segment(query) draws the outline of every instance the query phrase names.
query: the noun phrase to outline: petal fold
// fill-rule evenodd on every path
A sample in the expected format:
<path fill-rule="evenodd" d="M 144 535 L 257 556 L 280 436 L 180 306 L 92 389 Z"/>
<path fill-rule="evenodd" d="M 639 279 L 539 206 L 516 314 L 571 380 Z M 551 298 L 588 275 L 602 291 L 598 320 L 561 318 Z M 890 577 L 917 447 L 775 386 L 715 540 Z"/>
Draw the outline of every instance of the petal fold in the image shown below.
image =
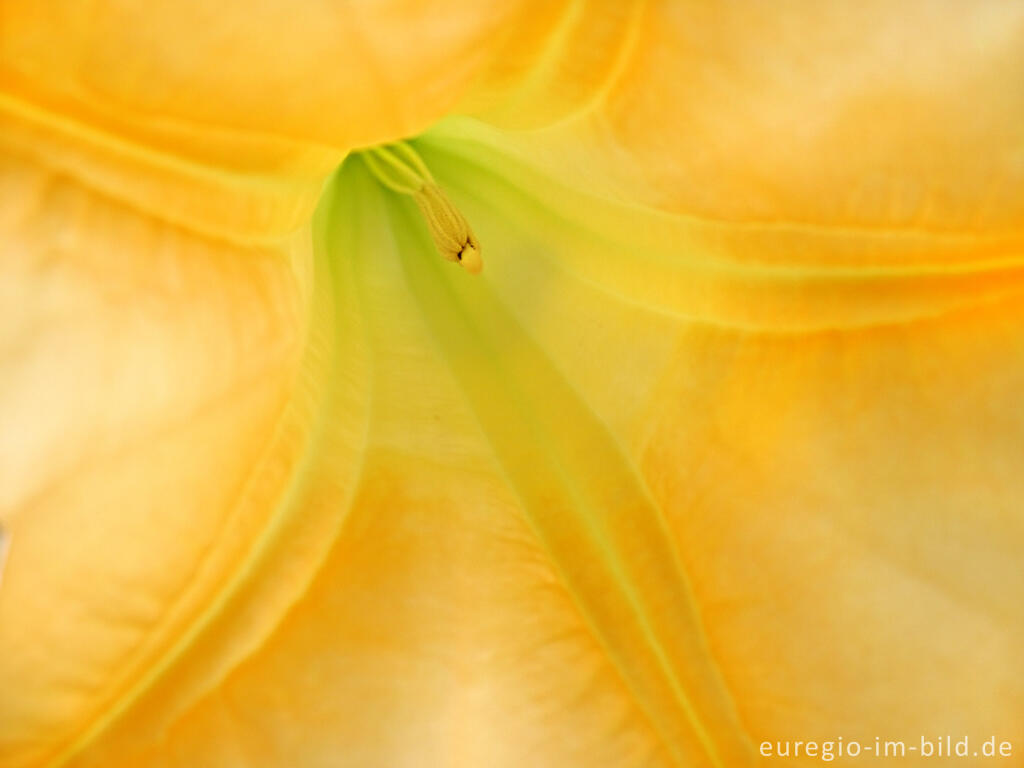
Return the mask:
<path fill-rule="evenodd" d="M 641 199 L 664 210 L 733 223 L 903 230 L 921 233 L 1021 233 L 1024 223 L 1024 89 L 1020 85 L 1024 62 L 1024 4 L 997 0 L 960 4 L 915 0 L 894 7 L 885 1 L 810 3 L 794 0 L 751 7 L 744 2 L 682 3 L 665 0 L 644 4 L 634 25 L 618 25 L 632 43 L 603 46 L 609 59 L 622 52 L 613 76 L 594 88 L 593 97 L 566 116 L 550 118 L 542 100 L 520 102 L 513 117 L 503 116 L 498 108 L 480 113 L 500 126 L 514 126 L 537 120 L 517 141 L 538 165 L 560 171 L 581 185 L 634 201 Z M 562 79 L 582 84 L 587 76 L 566 72 Z M 585 49 L 564 56 L 586 60 Z"/>
<path fill-rule="evenodd" d="M 163 677 L 166 686 L 91 744 L 74 765 L 242 766 L 329 762 L 347 765 L 743 765 L 762 740 L 888 737 L 913 743 L 937 727 L 983 740 L 992 731 L 1020 739 L 1024 586 L 1015 559 L 1024 541 L 1021 482 L 1013 458 L 1024 431 L 1016 396 L 1024 371 L 1017 277 L 978 283 L 969 249 L 933 263 L 921 242 L 918 265 L 894 269 L 907 244 L 899 235 L 830 232 L 832 246 L 855 253 L 867 237 L 888 254 L 868 291 L 854 269 L 817 262 L 785 269 L 738 256 L 695 222 L 572 192 L 516 163 L 491 136 L 461 123 L 442 127 L 417 143 L 423 158 L 480 235 L 489 269 L 474 278 L 441 261 L 411 205 L 378 188 L 353 157 L 333 180 L 319 219 L 345 313 L 335 317 L 334 338 L 364 338 L 366 393 L 348 398 L 367 425 L 359 465 L 344 488 L 330 482 L 351 460 L 317 452 L 309 488 L 340 515 L 306 584 L 242 654 L 199 641 Z M 834 307 L 811 290 L 780 303 L 772 295 L 809 276 L 821 275 L 855 294 Z M 218 668 L 185 704 L 167 707 L 190 664 Z M 743 302 L 720 302 L 680 288 L 711 265 L 719 297 L 743 290 Z M 166 725 L 158 741 L 137 738 L 149 716 Z M 926 287 L 929 269 L 943 279 L 941 292 Z M 335 392 L 362 391 L 344 377 Z"/>
<path fill-rule="evenodd" d="M 144 216 L 70 178 L 6 156 L 3 197 L 20 203 L 3 211 L 3 304 L 15 311 L 2 339 L 0 515 L 12 539 L 0 604 L 0 688 L 18 695 L 0 697 L 0 764 L 14 767 L 65 763 L 119 725 L 129 724 L 127 742 L 148 742 L 258 645 L 314 574 L 346 509 L 342 503 L 362 448 L 360 360 L 358 335 L 337 336 L 338 318 L 353 311 L 335 292 L 327 265 L 314 262 L 309 229 L 275 246 L 234 246 Z M 331 457 L 329 501 L 324 502 L 313 488 L 311 457 Z"/>

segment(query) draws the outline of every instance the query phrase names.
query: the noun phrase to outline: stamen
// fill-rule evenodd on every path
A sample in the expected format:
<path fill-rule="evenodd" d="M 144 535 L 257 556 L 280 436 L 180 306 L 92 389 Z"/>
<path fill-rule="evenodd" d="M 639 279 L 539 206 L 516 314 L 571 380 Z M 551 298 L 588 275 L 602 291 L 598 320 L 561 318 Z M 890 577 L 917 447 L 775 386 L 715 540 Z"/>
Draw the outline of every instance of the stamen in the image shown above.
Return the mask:
<path fill-rule="evenodd" d="M 422 214 L 439 253 L 447 260 L 458 263 L 469 272 L 475 274 L 482 270 L 481 247 L 465 218 L 437 184 L 426 165 L 412 147 L 403 141 L 395 144 L 372 148 L 360 154 L 368 168 L 384 186 L 398 193 L 412 196 Z"/>

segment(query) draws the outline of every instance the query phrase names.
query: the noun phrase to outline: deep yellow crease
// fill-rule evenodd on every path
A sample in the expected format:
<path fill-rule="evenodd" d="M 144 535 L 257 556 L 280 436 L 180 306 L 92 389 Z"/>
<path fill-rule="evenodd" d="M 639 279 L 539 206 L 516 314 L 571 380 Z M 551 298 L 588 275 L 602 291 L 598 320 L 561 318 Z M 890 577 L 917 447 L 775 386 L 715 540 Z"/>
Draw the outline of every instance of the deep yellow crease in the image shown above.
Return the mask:
<path fill-rule="evenodd" d="M 696 327 L 705 327 L 765 337 L 805 337 L 833 333 L 856 333 L 874 329 L 907 326 L 939 319 L 969 309 L 1003 301 L 1015 296 L 1024 295 L 1024 266 L 1014 266 L 1005 270 L 995 267 L 990 270 L 993 274 L 1005 273 L 1005 285 L 998 290 L 968 293 L 960 299 L 943 304 L 931 310 L 920 309 L 897 316 L 872 318 L 843 322 L 790 322 L 789 326 L 779 323 L 770 327 L 752 322 L 730 321 L 708 314 L 690 313 L 682 311 L 666 303 L 650 303 L 630 296 L 618 290 L 610 283 L 593 279 L 580 269 L 543 253 L 537 253 L 537 257 L 543 259 L 548 268 L 561 273 L 622 306 L 641 311 L 650 315 L 674 319 Z"/>
<path fill-rule="evenodd" d="M 579 270 L 569 267 L 555 259 L 544 259 L 550 268 L 559 271 L 618 304 L 656 316 L 674 319 L 694 327 L 703 327 L 765 337 L 807 338 L 812 336 L 837 333 L 856 333 L 883 328 L 903 327 L 938 320 L 965 310 L 1002 302 L 1016 296 L 1024 296 L 1024 272 L 1010 276 L 1021 285 L 996 292 L 970 294 L 962 300 L 938 307 L 931 311 L 922 310 L 896 317 L 882 317 L 842 323 L 826 322 L 813 324 L 792 322 L 789 326 L 779 324 L 769 327 L 753 323 L 729 322 L 712 316 L 681 312 L 663 304 L 648 304 L 621 293 L 606 283 L 593 280 Z"/>
<path fill-rule="evenodd" d="M 281 613 L 276 624 L 255 643 L 246 655 L 238 659 L 234 667 L 224 672 L 221 678 L 209 682 L 206 693 L 198 697 L 187 707 L 183 709 L 168 727 L 171 728 L 218 695 L 223 681 L 244 664 L 260 655 L 277 637 L 278 633 L 308 596 L 329 559 L 329 554 L 311 571 L 302 588 L 293 595 L 287 608 Z M 342 246 L 328 243 L 325 247 L 326 265 L 330 270 L 329 281 L 336 286 L 335 296 L 344 292 L 336 287 L 344 273 L 352 289 L 352 296 L 358 305 L 366 305 L 357 274 L 359 259 L 354 257 L 353 249 L 345 250 Z M 366 412 L 357 464 L 353 469 L 351 487 L 339 505 L 347 511 L 360 492 L 366 456 L 373 427 L 373 413 L 375 366 L 369 365 L 368 370 Z M 322 212 L 325 236 L 329 238 L 345 230 L 342 223 L 346 216 L 338 210 L 342 202 L 335 193 L 340 187 L 343 170 L 339 169 L 329 183 Z M 339 539 L 349 518 L 347 512 L 342 517 L 331 543 Z M 322 421 L 325 432 L 330 419 L 328 413 Z M 365 327 L 362 336 L 364 343 L 368 341 Z"/>
<path fill-rule="evenodd" d="M 262 128 L 241 128 L 228 124 L 187 119 L 183 116 L 136 109 L 129 114 L 138 119 L 141 126 L 163 133 L 178 135 L 200 132 L 211 140 L 245 145 L 254 142 L 266 142 L 282 145 L 287 144 L 325 152 L 337 152 L 339 148 L 323 141 L 298 137 Z M 107 105 L 99 107 L 101 101 L 96 94 L 81 92 L 76 95 L 80 102 L 96 110 L 99 118 L 109 118 L 112 113 Z M 9 101 L 28 105 L 22 94 L 14 92 L 9 86 L 0 90 L 0 102 Z M 49 107 L 41 104 L 32 104 L 30 108 L 52 115 L 57 115 Z M 100 133 L 104 131 L 74 120 L 63 118 L 72 124 Z M 31 91 L 32 84 L 18 83 L 26 93 Z M 123 118 L 125 113 L 119 108 L 116 113 L 118 118 Z"/>
<path fill-rule="evenodd" d="M 640 42 L 642 22 L 648 7 L 648 0 L 635 0 L 631 5 L 630 15 L 613 63 L 602 82 L 582 105 L 554 121 L 527 131 L 527 133 L 538 134 L 556 131 L 586 119 L 602 106 L 625 72 Z"/>
<path fill-rule="evenodd" d="M 666 651 L 655 631 L 647 621 L 645 610 L 639 604 L 637 594 L 629 576 L 622 570 L 621 555 L 608 549 L 605 541 L 599 529 L 593 527 L 594 521 L 587 520 L 584 512 L 585 527 L 590 528 L 592 540 L 608 554 L 603 561 L 610 566 L 619 584 L 624 584 L 624 596 L 638 622 L 637 626 L 653 656 L 656 666 L 660 668 L 663 679 L 672 691 L 675 699 L 689 721 L 694 734 L 711 761 L 716 765 L 724 765 L 716 744 L 703 724 L 702 719 L 677 677 Z M 479 319 L 467 314 L 468 310 L 462 307 L 458 298 L 451 291 L 445 280 L 436 278 L 437 267 L 432 270 L 436 275 L 432 280 L 435 284 L 435 289 L 446 292 L 444 298 L 433 298 L 432 302 L 440 302 L 450 307 L 450 311 L 461 315 L 466 337 L 474 339 L 477 346 L 488 347 L 487 343 L 476 329 Z M 414 264 L 414 260 L 422 257 L 417 254 L 410 254 L 403 251 L 402 257 L 408 278 L 412 281 L 413 292 L 421 302 L 421 307 L 437 341 L 444 347 L 443 334 L 434 324 L 433 311 L 427 308 L 423 292 L 430 290 L 425 287 L 415 285 L 419 280 L 426 279 L 415 275 L 424 271 Z M 532 444 L 536 447 L 545 447 L 548 437 L 547 433 L 530 416 L 532 409 L 519 401 L 519 396 L 510 388 L 505 397 L 510 407 L 504 409 L 507 418 L 522 418 L 535 435 Z M 580 510 L 588 506 L 556 454 L 548 457 L 551 463 L 550 469 L 556 473 L 564 492 L 568 494 L 570 505 Z M 656 507 L 652 506 L 653 502 L 643 489 L 643 484 L 638 478 L 634 469 L 630 468 L 629 473 L 639 493 L 657 516 Z M 457 378 L 466 386 L 465 373 L 455 361 L 456 353 L 446 353 L 442 355 L 452 366 Z M 494 373 L 494 382 L 502 382 L 502 388 L 514 387 L 515 375 L 511 373 L 502 374 Z M 489 355 L 484 355 L 498 371 L 503 369 L 502 356 L 496 349 Z M 693 620 L 701 639 L 703 637 L 691 595 L 685 601 L 694 612 Z M 678 586 L 688 593 L 681 564 L 677 562 L 677 572 Z M 412 224 L 407 218 L 396 221 L 396 231 L 407 231 L 412 229 Z M 662 540 L 678 556 L 662 520 Z M 588 624 L 601 644 L 604 645 L 603 635 L 600 629 L 588 620 Z M 576 593 L 575 601 L 586 614 L 586 600 Z M 561 570 L 561 564 L 554 552 L 550 553 L 553 564 Z M 524 503 L 528 511 L 533 509 L 532 501 L 524 496 Z M 614 664 L 629 682 L 629 676 L 616 661 Z M 474 394 L 471 390 L 467 392 L 474 407 L 483 407 L 474 402 Z M 605 645 L 611 659 L 615 659 L 619 655 Z M 503 453 L 499 445 L 494 445 L 496 454 L 500 459 Z M 513 489 L 522 490 L 514 478 L 510 478 Z M 538 512 L 534 511 L 530 516 L 532 522 L 536 525 Z M 497 300 L 489 295 L 487 301 L 494 304 L 497 311 Z M 703 645 L 705 655 L 710 658 L 705 639 Z M 665 739 L 667 743 L 675 748 L 666 734 Z M 682 762 L 681 756 L 676 751 L 676 760 Z M 543 541 L 545 534 L 541 531 L 537 531 Z M 523 340 L 517 343 L 520 347 L 527 342 Z M 569 586 L 572 579 L 563 578 Z M 643 703 L 638 700 L 638 705 L 644 708 Z M 540 453 L 547 455 L 547 451 L 541 450 Z M 550 375 L 558 376 L 553 371 Z"/>
<path fill-rule="evenodd" d="M 279 178 L 265 173 L 240 172 L 229 167 L 218 167 L 205 162 L 197 162 L 185 156 L 162 151 L 124 139 L 63 114 L 53 112 L 44 107 L 11 95 L 0 90 L 0 116 L 5 113 L 30 125 L 38 126 L 59 135 L 76 138 L 89 146 L 98 147 L 111 152 L 144 161 L 155 168 L 171 170 L 195 177 L 204 177 L 222 180 L 243 175 L 247 186 L 261 185 L 269 187 L 281 186 Z M 292 146 L 317 149 L 327 153 L 343 154 L 341 150 L 325 145 L 318 145 L 295 141 L 288 137 L 271 137 L 276 141 Z"/>
<path fill-rule="evenodd" d="M 844 286 L 869 294 L 874 286 L 897 281 L 942 280 L 936 287 L 967 277 L 985 277 L 993 283 L 992 287 L 941 300 L 933 307 L 923 306 L 889 309 L 875 316 L 868 314 L 844 322 L 831 318 L 803 320 L 796 319 L 769 325 L 717 316 L 713 312 L 687 311 L 661 296 L 646 301 L 626 294 L 612 283 L 595 279 L 584 272 L 579 265 L 549 256 L 542 251 L 536 255 L 544 259 L 549 268 L 557 270 L 619 303 L 655 315 L 672 318 L 693 324 L 766 335 L 805 335 L 828 331 L 855 332 L 870 328 L 910 324 L 938 317 L 961 308 L 987 303 L 1019 292 L 1024 284 L 1024 258 L 994 259 L 963 264 L 963 268 L 866 268 L 862 269 L 827 267 L 821 270 L 755 265 L 750 267 L 717 263 L 702 265 L 695 260 L 654 262 L 667 278 L 687 273 L 743 280 L 746 287 L 753 288 L 762 283 L 767 291 L 774 285 L 792 285 L 811 290 L 815 287 Z M 474 184 L 466 181 L 470 174 L 452 174 L 445 182 L 448 187 L 472 196 L 472 186 L 479 186 L 481 177 L 489 189 L 503 188 L 520 203 L 516 210 L 530 209 L 530 219 L 547 218 L 554 228 L 572 228 L 600 247 L 636 252 L 639 244 L 620 241 L 593 227 L 594 220 L 582 221 L 559 209 L 558 201 L 564 199 L 560 194 L 549 195 L 552 205 L 543 205 L 521 186 L 473 159 L 451 154 L 451 147 L 430 144 L 431 153 L 453 157 L 473 170 Z"/>
<path fill-rule="evenodd" d="M 90 151 L 96 150 L 139 163 L 157 173 L 168 172 L 180 178 L 194 179 L 226 191 L 245 188 L 266 192 L 286 190 L 288 186 L 281 179 L 269 175 L 234 171 L 191 161 L 187 158 L 163 152 L 122 139 L 0 92 L 0 119 L 14 119 L 33 130 L 41 130 L 53 136 L 75 141 Z M 271 247 L 280 245 L 282 234 L 259 235 L 248 233 L 244 236 L 230 230 L 198 226 L 195 221 L 176 215 L 170 209 L 141 205 L 132 197 L 121 193 L 114 185 L 104 184 L 91 175 L 84 174 L 63 162 L 55 161 L 49 154 L 0 132 L 0 144 L 9 146 L 20 154 L 29 154 L 32 160 L 73 180 L 85 188 L 156 221 L 163 222 L 213 241 L 248 247 L 258 246 Z M 340 150 L 330 150 L 337 154 L 337 162 L 341 162 L 345 155 Z"/>
<path fill-rule="evenodd" d="M 527 74 L 519 82 L 513 94 L 502 106 L 503 111 L 514 113 L 530 101 L 552 76 L 563 54 L 568 41 L 574 29 L 584 21 L 585 0 L 569 0 L 557 22 L 551 28 L 541 54 L 532 64 Z"/>
<path fill-rule="evenodd" d="M 51 757 L 43 760 L 47 768 L 58 768 L 82 752 L 113 724 L 180 659 L 229 604 L 234 595 L 258 568 L 275 541 L 298 497 L 305 491 L 303 481 L 317 453 L 316 446 L 323 441 L 329 427 L 329 382 L 335 379 L 335 373 L 345 362 L 332 355 L 326 378 L 319 382 L 323 389 L 316 398 L 318 414 L 313 417 L 313 427 L 307 435 L 305 448 L 288 484 L 267 524 L 249 549 L 244 559 L 226 580 L 200 616 L 136 678 L 133 685 L 117 679 L 107 686 L 112 691 L 99 698 L 111 701 L 105 706 L 101 705 L 97 714 Z M 333 300 L 334 280 L 328 254 L 317 253 L 315 283 L 322 293 L 311 304 L 305 359 L 300 367 L 300 372 L 315 360 L 315 346 L 308 343 L 316 329 L 315 316 L 326 307 L 337 309 Z M 255 483 L 262 467 L 283 435 L 286 420 L 294 407 L 290 403 L 278 419 L 277 426 L 259 461 L 247 480 L 246 489 Z M 132 668 L 147 662 L 144 646 L 126 662 L 121 678 L 132 677 Z M 243 487 L 235 507 L 225 518 L 221 531 L 228 530 L 248 492 Z M 165 615 L 173 614 L 184 602 L 190 591 L 187 586 L 166 608 Z M 362 462 L 366 441 L 358 458 Z M 306 584 L 307 589 L 312 579 L 311 573 Z"/>

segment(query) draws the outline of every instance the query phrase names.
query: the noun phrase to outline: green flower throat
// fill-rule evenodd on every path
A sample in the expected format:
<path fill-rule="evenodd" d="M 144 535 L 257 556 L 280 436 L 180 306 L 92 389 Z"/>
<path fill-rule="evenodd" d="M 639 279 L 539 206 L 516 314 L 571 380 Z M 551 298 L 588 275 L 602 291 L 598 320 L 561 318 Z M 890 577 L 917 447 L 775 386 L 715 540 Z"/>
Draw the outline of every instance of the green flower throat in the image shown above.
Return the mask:
<path fill-rule="evenodd" d="M 482 270 L 481 247 L 465 218 L 444 193 L 417 152 L 406 141 L 372 148 L 360 154 L 367 167 L 382 185 L 398 193 L 411 196 L 419 207 L 438 252 L 447 260 L 457 262 L 470 273 L 477 274 Z"/>

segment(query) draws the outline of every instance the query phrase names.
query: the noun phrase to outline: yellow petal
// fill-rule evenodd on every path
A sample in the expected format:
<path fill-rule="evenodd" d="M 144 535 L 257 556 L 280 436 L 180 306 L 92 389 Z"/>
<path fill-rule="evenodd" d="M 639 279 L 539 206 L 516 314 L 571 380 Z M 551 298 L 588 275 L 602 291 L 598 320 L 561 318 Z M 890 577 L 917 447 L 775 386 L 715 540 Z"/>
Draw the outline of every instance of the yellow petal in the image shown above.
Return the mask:
<path fill-rule="evenodd" d="M 295 230 L 309 220 L 325 179 L 351 147 L 376 144 L 418 133 L 444 115 L 500 62 L 515 61 L 512 76 L 517 81 L 543 58 L 561 19 L 576 13 L 568 4 L 521 0 L 494 6 L 458 0 L 426 4 L 412 0 L 306 5 L 299 14 L 292 3 L 272 0 L 212 8 L 202 1 L 137 4 L 114 1 L 88 4 L 55 0 L 42 3 L 18 0 L 4 5 L 0 36 L 0 137 L 17 152 L 166 220 L 233 241 L 267 240 Z"/>
<path fill-rule="evenodd" d="M 714 665 L 709 662 L 697 611 L 661 515 L 613 436 L 485 285 L 456 281 L 450 267 L 439 258 L 410 201 L 383 203 L 383 194 L 358 162 L 346 165 L 330 208 L 332 257 L 343 262 L 365 326 L 352 317 L 340 333 L 365 333 L 372 360 L 369 430 L 357 494 L 349 501 L 338 495 L 326 470 L 320 480 L 347 515 L 326 564 L 274 633 L 154 745 L 138 744 L 154 712 L 166 706 L 159 686 L 82 760 L 87 764 L 309 764 L 331 759 L 354 765 L 424 761 L 429 764 L 653 764 L 712 759 L 714 765 L 737 765 L 750 752 Z M 174 669 L 161 684 L 174 691 Z M 514 355 L 495 355 L 495 343 Z M 605 480 L 593 483 L 599 465 Z"/>
<path fill-rule="evenodd" d="M 944 734 L 970 738 L 975 748 L 992 735 L 1018 743 L 1024 735 L 1024 675 L 1019 650 L 1024 640 L 1024 583 L 1019 572 L 1024 537 L 1024 483 L 1016 458 L 1024 427 L 1018 392 L 1024 380 L 1024 304 L 1019 296 L 923 321 L 835 333 L 784 336 L 695 328 L 680 341 L 679 356 L 661 380 L 657 422 L 639 450 L 652 492 L 669 514 L 686 562 L 690 563 L 711 640 L 755 741 L 856 739 L 873 746 L 875 738 L 904 740 L 908 748 Z"/>
<path fill-rule="evenodd" d="M 835 305 L 790 288 L 808 274 L 741 263 L 688 222 L 570 191 L 505 158 L 490 131 L 461 124 L 439 130 L 419 143 L 422 155 L 489 249 L 488 270 L 474 278 L 441 260 L 412 204 L 383 193 L 355 160 L 346 164 L 321 212 L 320 230 L 336 306 L 333 345 L 349 339 L 348 366 L 328 396 L 351 403 L 329 430 L 366 423 L 361 463 L 345 451 L 317 451 L 285 516 L 290 520 L 334 510 L 318 550 L 253 566 L 272 579 L 286 563 L 307 575 L 281 611 L 248 635 L 246 614 L 262 603 L 242 597 L 216 612 L 130 707 L 82 751 L 74 765 L 226 766 L 335 763 L 345 765 L 746 765 L 762 740 L 888 737 L 912 742 L 933 731 L 1021 738 L 1023 589 L 1015 562 L 1024 542 L 1023 485 L 1013 457 L 1024 431 L 1016 395 L 1024 379 L 1019 272 L 985 276 L 985 266 L 937 273 L 880 271 L 868 286 L 844 267 L 810 273 L 852 293 Z M 833 232 L 833 246 L 858 251 L 867 234 Z M 891 236 L 881 244 L 897 253 L 907 242 Z"/>
<path fill-rule="evenodd" d="M 994 231 L 1020 231 L 1024 217 L 1024 91 L 1019 84 L 1024 61 L 1024 5 L 991 1 L 951 4 L 914 0 L 897 5 L 881 0 L 863 2 L 681 3 L 664 0 L 639 9 L 635 24 L 618 23 L 621 42 L 602 47 L 611 59 L 619 49 L 620 65 L 581 105 L 565 100 L 572 110 L 555 123 L 549 103 L 586 77 L 554 65 L 540 97 L 516 101 L 514 113 L 506 113 L 500 100 L 479 114 L 502 125 L 535 127 L 517 140 L 538 165 L 558 169 L 590 186 L 674 211 L 715 220 L 782 227 L 880 228 L 915 233 L 990 234 Z M 588 51 L 565 46 L 558 61 L 586 60 Z M 583 30 L 588 21 L 580 17 L 573 29 Z"/>
<path fill-rule="evenodd" d="M 71 757 L 78 765 L 278 765 L 284 762 L 602 765 L 745 764 L 761 739 L 885 735 L 912 740 L 928 729 L 1021 738 L 1021 488 L 1014 457 L 1021 440 L 1021 166 L 1014 9 L 991 5 L 962 19 L 867 5 L 853 17 L 823 8 L 712 14 L 669 4 L 615 18 L 614 31 L 573 5 L 525 31 L 524 64 L 509 54 L 513 95 L 463 102 L 498 122 L 559 126 L 515 138 L 456 123 L 438 131 L 431 162 L 493 256 L 479 289 L 442 270 L 410 220 L 355 177 L 338 188 L 351 210 L 317 261 L 300 226 L 346 143 L 423 125 L 461 91 L 476 66 L 452 69 L 457 85 L 377 123 L 343 110 L 368 103 L 356 86 L 339 105 L 271 82 L 259 93 L 237 66 L 187 69 L 251 38 L 275 51 L 262 13 L 238 36 L 213 22 L 197 56 L 158 43 L 195 11 L 97 14 L 118 45 L 53 46 L 48 26 L 76 15 L 5 6 L 3 139 L 9 188 L 3 223 L 6 305 L 20 307 L 4 348 L 4 519 L 14 538 L 0 605 L 0 690 L 19 692 L 0 699 L 0 764 L 20 767 Z M 673 216 L 575 193 L 537 174 L 546 165 L 613 198 L 635 193 Z M 575 71 L 574 37 L 616 53 Z M 286 78 L 307 74 L 299 44 L 281 49 Z M 104 58 L 115 48 L 133 52 L 121 70 Z M 208 73 L 221 90 L 188 88 Z M 146 75 L 178 76 L 162 88 Z"/>
<path fill-rule="evenodd" d="M 6 3 L 0 41 L 4 91 L 85 123 L 112 127 L 108 132 L 136 137 L 174 152 L 215 156 L 203 144 L 221 135 L 217 150 L 240 138 L 278 137 L 342 147 L 373 143 L 419 131 L 446 111 L 478 70 L 498 52 L 501 42 L 526 14 L 525 3 L 503 3 L 501 8 L 458 0 L 427 4 L 411 1 L 306 4 L 298 13 L 292 3 L 274 0 L 213 6 L 197 0 L 140 5 L 112 0 L 87 6 L 71 1 Z"/>
<path fill-rule="evenodd" d="M 348 353 L 350 341 L 334 339 L 326 316 L 339 312 L 329 280 L 313 279 L 309 229 L 275 246 L 234 246 L 143 216 L 64 175 L 51 173 L 7 154 L 3 163 L 2 302 L 12 313 L 3 328 L 0 399 L 0 513 L 11 540 L 0 605 L 0 762 L 11 767 L 60 763 L 106 730 L 172 667 L 179 670 L 175 691 L 162 699 L 156 723 L 165 723 L 259 641 L 311 578 L 341 511 L 310 499 L 298 510 L 290 500 L 305 479 L 306 455 L 324 452 L 340 457 L 333 479 L 342 495 L 361 444 L 360 418 L 344 409 L 360 391 L 347 383 L 340 398 L 331 397 L 332 382 L 357 374 L 359 357 Z M 199 637 L 219 648 L 196 669 L 179 672 Z"/>
<path fill-rule="evenodd" d="M 1024 106 L 1018 83 L 1024 10 L 1016 3 L 985 2 L 946 7 L 918 0 L 894 8 L 883 0 L 855 4 L 782 2 L 762 7 L 652 2 L 503 3 L 500 9 L 454 0 L 426 5 L 414 2 L 321 4 L 295 15 L 290 4 L 270 0 L 241 8 L 207 8 L 201 3 L 97 4 L 17 2 L 6 6 L 0 37 L 0 70 L 6 107 L 40 111 L 157 154 L 264 178 L 313 176 L 315 187 L 336 162 L 340 151 L 414 134 L 448 112 L 466 112 L 509 128 L 531 127 L 518 141 L 538 163 L 673 211 L 737 222 L 971 233 L 989 229 L 1018 230 L 1024 211 L 1024 153 L 1019 132 Z"/>
<path fill-rule="evenodd" d="M 1018 572 L 1024 539 L 1024 482 L 1015 457 L 1024 437 L 1024 419 L 1017 394 L 1024 380 L 1024 272 L 1017 241 L 984 238 L 837 229 L 795 233 L 731 226 L 613 204 L 545 181 L 528 166 L 494 159 L 503 146 L 483 131 L 466 124 L 443 127 L 424 140 L 424 156 L 478 230 L 490 256 L 486 281 L 600 423 L 606 424 L 667 522 L 711 652 L 703 661 L 719 671 L 746 741 L 900 738 L 913 745 L 936 729 L 981 740 L 995 733 L 1017 741 L 1023 736 L 1024 672 L 1017 651 L 1024 639 L 1024 582 Z M 573 439 L 572 412 L 541 392 L 530 400 L 565 415 L 556 442 L 567 441 L 596 487 L 615 472 L 590 439 Z M 519 359 L 525 343 L 508 335 L 496 347 L 497 366 Z M 662 627 L 662 647 L 686 648 L 670 628 Z M 643 645 L 635 644 L 630 658 L 643 658 Z M 760 244 L 755 256 L 742 245 Z"/>

